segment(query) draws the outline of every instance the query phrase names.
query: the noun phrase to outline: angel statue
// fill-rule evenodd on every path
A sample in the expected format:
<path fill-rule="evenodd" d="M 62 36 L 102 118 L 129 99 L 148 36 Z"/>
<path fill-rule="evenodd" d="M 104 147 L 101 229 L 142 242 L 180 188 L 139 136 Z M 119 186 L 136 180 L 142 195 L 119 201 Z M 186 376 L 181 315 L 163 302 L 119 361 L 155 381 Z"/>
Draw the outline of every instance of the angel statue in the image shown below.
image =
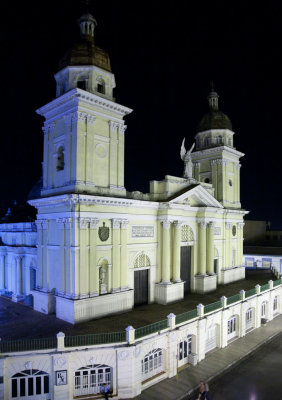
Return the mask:
<path fill-rule="evenodd" d="M 186 151 L 184 143 L 185 143 L 185 137 L 182 142 L 180 154 L 181 159 L 184 161 L 184 170 L 183 177 L 187 179 L 190 178 L 192 178 L 193 169 L 193 165 L 191 157 L 191 154 L 195 145 L 195 143 L 194 142 L 190 149 L 191 150 Z"/>

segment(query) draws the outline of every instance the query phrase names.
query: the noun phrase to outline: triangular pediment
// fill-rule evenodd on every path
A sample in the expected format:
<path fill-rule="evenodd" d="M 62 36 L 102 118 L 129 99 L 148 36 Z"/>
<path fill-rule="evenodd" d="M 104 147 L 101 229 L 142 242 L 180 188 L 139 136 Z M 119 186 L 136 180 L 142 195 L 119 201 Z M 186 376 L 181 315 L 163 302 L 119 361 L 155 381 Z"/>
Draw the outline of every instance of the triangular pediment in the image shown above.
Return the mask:
<path fill-rule="evenodd" d="M 186 204 L 192 207 L 209 207 L 224 208 L 221 203 L 220 203 L 204 188 L 200 185 L 193 185 L 193 187 L 189 189 L 189 188 L 184 192 L 179 195 L 174 196 L 168 203 L 173 204 Z"/>

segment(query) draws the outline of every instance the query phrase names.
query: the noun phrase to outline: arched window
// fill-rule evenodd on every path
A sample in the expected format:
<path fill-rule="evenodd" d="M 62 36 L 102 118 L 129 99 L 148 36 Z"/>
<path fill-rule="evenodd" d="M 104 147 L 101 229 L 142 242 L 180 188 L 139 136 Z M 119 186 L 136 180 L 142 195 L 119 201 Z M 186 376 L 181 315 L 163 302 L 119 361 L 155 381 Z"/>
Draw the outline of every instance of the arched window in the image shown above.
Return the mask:
<path fill-rule="evenodd" d="M 141 362 L 142 366 L 142 381 L 144 381 L 152 377 L 153 376 L 158 374 L 163 371 L 163 350 L 159 348 L 150 352 L 146 355 L 145 356 Z"/>
<path fill-rule="evenodd" d="M 50 390 L 49 389 L 49 374 L 45 372 L 34 369 L 25 370 L 12 376 L 11 381 L 11 390 L 12 398 L 23 399 L 28 399 L 29 397 L 32 399 L 42 399 L 44 394 L 49 394 Z"/>
<path fill-rule="evenodd" d="M 221 135 L 220 135 L 216 137 L 216 140 L 217 144 L 223 144 L 223 140 Z"/>
<path fill-rule="evenodd" d="M 278 296 L 275 296 L 273 300 L 273 313 L 274 315 L 278 313 Z"/>
<path fill-rule="evenodd" d="M 194 237 L 193 232 L 190 226 L 186 225 L 183 225 L 181 229 L 181 241 L 184 242 L 189 242 L 194 240 Z"/>
<path fill-rule="evenodd" d="M 105 82 L 100 76 L 97 80 L 97 92 L 102 93 L 100 94 L 105 94 Z"/>
<path fill-rule="evenodd" d="M 227 339 L 230 340 L 235 337 L 237 336 L 237 320 L 236 316 L 234 316 L 228 320 L 227 325 Z"/>
<path fill-rule="evenodd" d="M 261 318 L 266 318 L 267 314 L 267 303 L 265 300 L 263 303 L 262 301 L 261 308 Z"/>
<path fill-rule="evenodd" d="M 100 393 L 101 387 L 105 384 L 109 386 L 112 391 L 112 367 L 102 364 L 96 364 L 94 365 L 90 365 L 80 368 L 75 371 L 74 382 L 74 396 L 80 396 Z"/>
<path fill-rule="evenodd" d="M 60 146 L 57 151 L 57 164 L 56 168 L 58 172 L 59 171 L 63 170 L 65 165 L 64 158 L 64 147 L 62 146 Z"/>
<path fill-rule="evenodd" d="M 134 268 L 150 267 L 150 261 L 149 257 L 145 254 L 140 254 L 135 260 L 134 264 Z"/>
<path fill-rule="evenodd" d="M 245 330 L 248 331 L 248 330 L 253 328 L 253 311 L 251 308 L 247 310 L 246 315 L 246 326 Z"/>
<path fill-rule="evenodd" d="M 84 90 L 88 89 L 87 88 L 87 83 L 85 79 L 81 79 L 77 81 L 77 88 Z"/>

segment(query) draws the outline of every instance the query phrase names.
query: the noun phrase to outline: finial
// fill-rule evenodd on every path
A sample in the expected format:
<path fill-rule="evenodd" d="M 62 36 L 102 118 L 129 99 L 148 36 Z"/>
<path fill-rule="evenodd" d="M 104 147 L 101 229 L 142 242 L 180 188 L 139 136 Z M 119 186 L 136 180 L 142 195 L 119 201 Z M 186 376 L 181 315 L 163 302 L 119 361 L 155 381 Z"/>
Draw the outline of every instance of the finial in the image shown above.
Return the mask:
<path fill-rule="evenodd" d="M 210 83 L 210 92 L 208 97 L 209 105 L 210 110 L 218 110 L 218 100 L 219 96 L 218 95 L 215 91 L 215 88 L 214 83 L 212 80 Z"/>

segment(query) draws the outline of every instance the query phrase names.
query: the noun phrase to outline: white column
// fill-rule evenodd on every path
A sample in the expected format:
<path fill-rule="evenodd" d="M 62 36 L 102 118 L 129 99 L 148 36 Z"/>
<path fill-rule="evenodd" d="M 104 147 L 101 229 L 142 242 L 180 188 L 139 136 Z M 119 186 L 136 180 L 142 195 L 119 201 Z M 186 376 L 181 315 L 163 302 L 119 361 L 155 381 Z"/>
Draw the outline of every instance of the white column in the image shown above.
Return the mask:
<path fill-rule="evenodd" d="M 41 289 L 43 286 L 43 238 L 42 221 L 40 220 L 36 220 L 38 221 L 35 221 L 37 228 L 37 264 L 36 283 L 36 289 Z"/>
<path fill-rule="evenodd" d="M 214 190 L 214 195 L 217 200 L 218 198 L 218 192 L 217 171 L 217 160 L 211 160 L 212 179 L 212 183 Z"/>
<path fill-rule="evenodd" d="M 117 172 L 118 168 L 117 151 L 117 131 L 118 125 L 116 122 L 110 121 L 109 122 L 110 139 L 109 148 L 109 185 L 117 186 Z"/>
<path fill-rule="evenodd" d="M 16 292 L 18 295 L 22 295 L 22 257 L 18 256 L 16 258 Z"/>
<path fill-rule="evenodd" d="M 198 249 L 198 266 L 197 270 L 200 275 L 206 275 L 206 230 L 207 222 L 203 221 L 200 221 L 198 225 L 198 239 L 197 243 Z"/>
<path fill-rule="evenodd" d="M 175 221 L 173 225 L 174 226 L 173 247 L 173 281 L 176 282 L 181 282 L 180 271 L 180 261 L 181 263 L 180 256 L 180 250 L 181 230 L 182 222 L 178 221 Z"/>
<path fill-rule="evenodd" d="M 73 219 L 71 218 L 66 218 L 65 221 L 65 274 L 65 296 L 69 298 L 71 297 L 72 289 L 72 253 L 71 249 L 72 233 L 72 223 Z"/>
<path fill-rule="evenodd" d="M 49 242 L 49 226 L 48 228 L 49 221 L 47 220 L 42 220 L 42 247 L 43 252 L 42 257 L 42 278 L 43 276 L 42 287 L 43 291 L 49 292 L 49 252 L 48 248 Z"/>
<path fill-rule="evenodd" d="M 166 284 L 170 284 L 170 232 L 170 226 L 171 222 L 167 220 L 163 220 L 165 221 L 162 221 L 163 230 L 162 241 L 162 283 Z"/>
<path fill-rule="evenodd" d="M 126 129 L 126 125 L 119 124 L 118 135 L 118 168 L 117 185 L 120 187 L 124 187 L 124 146 L 125 136 L 124 134 Z"/>
<path fill-rule="evenodd" d="M 5 287 L 5 257 L 2 253 L 0 256 L 0 291 L 4 289 Z"/>
<path fill-rule="evenodd" d="M 214 273 L 214 222 L 210 222 L 208 225 L 207 234 L 207 272 L 210 276 L 211 275 Z"/>

